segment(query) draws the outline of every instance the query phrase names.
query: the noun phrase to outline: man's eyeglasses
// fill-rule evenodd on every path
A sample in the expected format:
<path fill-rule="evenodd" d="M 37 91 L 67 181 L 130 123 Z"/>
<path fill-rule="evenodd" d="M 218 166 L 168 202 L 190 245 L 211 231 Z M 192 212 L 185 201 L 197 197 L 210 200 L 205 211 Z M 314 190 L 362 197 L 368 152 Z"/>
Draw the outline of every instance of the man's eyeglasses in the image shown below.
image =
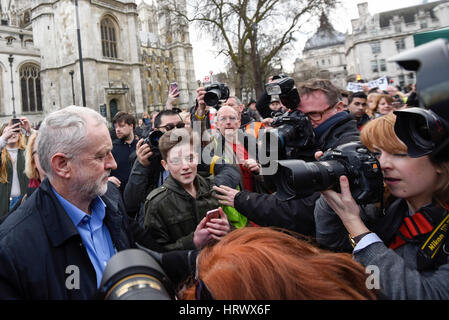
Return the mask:
<path fill-rule="evenodd" d="M 183 128 L 185 127 L 185 123 L 183 122 L 178 122 L 177 124 L 169 123 L 166 125 L 158 127 L 158 129 L 163 128 L 164 128 L 168 131 L 169 131 L 175 128 L 175 127 L 178 128 Z"/>
<path fill-rule="evenodd" d="M 224 117 L 223 115 L 223 117 L 219 117 L 218 120 L 222 122 L 227 121 L 229 119 L 231 121 L 235 121 L 238 119 L 234 116 Z"/>
<path fill-rule="evenodd" d="M 309 117 L 311 120 L 316 121 L 320 121 L 325 113 L 326 113 L 334 108 L 338 103 L 338 102 L 331 106 L 330 106 L 324 110 L 319 112 L 318 111 L 305 113 L 305 115 Z"/>

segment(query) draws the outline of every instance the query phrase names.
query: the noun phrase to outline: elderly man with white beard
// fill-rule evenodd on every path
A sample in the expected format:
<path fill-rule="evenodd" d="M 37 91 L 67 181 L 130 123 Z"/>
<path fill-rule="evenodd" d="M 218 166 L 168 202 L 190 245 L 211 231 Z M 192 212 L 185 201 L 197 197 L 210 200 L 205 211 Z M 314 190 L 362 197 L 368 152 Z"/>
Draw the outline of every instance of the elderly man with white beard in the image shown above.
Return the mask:
<path fill-rule="evenodd" d="M 94 297 L 107 262 L 118 251 L 130 248 L 133 243 L 123 203 L 118 190 L 113 184 L 108 182 L 109 172 L 117 167 L 111 152 L 112 143 L 104 118 L 97 112 L 89 108 L 71 106 L 49 114 L 44 120 L 39 130 L 38 143 L 38 152 L 41 165 L 47 177 L 29 199 L 0 226 L 0 299 L 89 299 Z"/>

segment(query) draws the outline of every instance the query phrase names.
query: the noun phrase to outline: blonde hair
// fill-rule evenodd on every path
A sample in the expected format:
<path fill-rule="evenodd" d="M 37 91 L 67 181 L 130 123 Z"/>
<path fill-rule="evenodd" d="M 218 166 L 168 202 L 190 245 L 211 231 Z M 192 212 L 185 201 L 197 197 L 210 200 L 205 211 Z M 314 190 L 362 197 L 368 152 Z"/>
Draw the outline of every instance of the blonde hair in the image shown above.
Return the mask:
<path fill-rule="evenodd" d="M 390 114 L 383 117 L 377 118 L 372 120 L 365 125 L 362 130 L 360 136 L 361 142 L 373 152 L 374 145 L 390 153 L 405 152 L 407 151 L 407 147 L 397 136 L 394 130 L 394 126 L 396 119 L 396 115 Z"/>
<path fill-rule="evenodd" d="M 40 180 L 40 176 L 35 163 L 33 155 L 33 147 L 36 143 L 36 139 L 38 135 L 38 131 L 36 131 L 29 137 L 28 142 L 25 151 L 25 168 L 24 172 L 29 179 L 36 179 Z"/>
<path fill-rule="evenodd" d="M 394 126 L 396 119 L 396 115 L 392 113 L 372 120 L 365 125 L 361 131 L 360 138 L 363 144 L 372 151 L 374 150 L 374 145 L 390 153 L 407 152 L 407 147 L 397 136 L 394 130 Z M 441 206 L 449 202 L 449 162 L 436 163 L 430 158 L 432 164 L 439 174 L 439 179 L 433 195 L 434 200 Z"/>
<path fill-rule="evenodd" d="M 375 112 L 377 112 L 378 106 L 380 102 L 381 99 L 385 99 L 387 103 L 391 105 L 393 103 L 393 99 L 390 95 L 386 94 L 378 94 L 374 101 L 374 103 L 372 107 L 367 108 L 367 113 L 370 117 L 374 117 L 375 116 Z"/>
<path fill-rule="evenodd" d="M 12 162 L 10 161 L 12 161 L 10 156 L 5 146 L 1 152 L 0 158 L 1 156 L 0 175 L 0 183 L 8 183 L 7 164 Z M 24 150 L 26 147 L 26 143 L 24 138 L 21 132 L 19 134 L 18 147 L 19 149 Z M 3 133 L 3 132 L 8 124 L 9 123 L 5 123 L 0 130 L 0 137 Z"/>

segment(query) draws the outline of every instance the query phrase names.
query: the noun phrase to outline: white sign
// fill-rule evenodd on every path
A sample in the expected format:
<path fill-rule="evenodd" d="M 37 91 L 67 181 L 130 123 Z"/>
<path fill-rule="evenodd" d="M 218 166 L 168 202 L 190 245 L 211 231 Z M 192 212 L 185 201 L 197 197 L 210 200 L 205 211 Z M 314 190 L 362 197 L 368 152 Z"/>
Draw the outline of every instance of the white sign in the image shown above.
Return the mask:
<path fill-rule="evenodd" d="M 385 91 L 388 85 L 388 81 L 386 76 L 384 76 L 376 80 L 371 81 L 367 83 L 357 83 L 351 82 L 347 84 L 347 90 L 353 92 L 358 92 L 363 91 L 363 86 L 367 85 L 370 89 L 379 87 L 378 88 Z"/>

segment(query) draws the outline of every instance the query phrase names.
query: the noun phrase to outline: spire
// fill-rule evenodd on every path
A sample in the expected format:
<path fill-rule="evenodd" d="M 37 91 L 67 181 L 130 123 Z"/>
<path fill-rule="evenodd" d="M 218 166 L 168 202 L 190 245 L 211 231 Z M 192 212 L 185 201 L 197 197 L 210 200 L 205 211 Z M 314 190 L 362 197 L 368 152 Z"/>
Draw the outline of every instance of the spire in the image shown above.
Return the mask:
<path fill-rule="evenodd" d="M 319 30 L 324 31 L 334 32 L 335 31 L 328 18 L 328 17 L 324 11 L 321 14 L 320 19 L 320 23 Z"/>
<path fill-rule="evenodd" d="M 305 50 L 316 49 L 320 48 L 344 43 L 344 34 L 340 32 L 336 31 L 330 22 L 325 12 L 323 11 L 320 17 L 320 25 L 315 34 L 307 41 L 305 46 Z"/>

